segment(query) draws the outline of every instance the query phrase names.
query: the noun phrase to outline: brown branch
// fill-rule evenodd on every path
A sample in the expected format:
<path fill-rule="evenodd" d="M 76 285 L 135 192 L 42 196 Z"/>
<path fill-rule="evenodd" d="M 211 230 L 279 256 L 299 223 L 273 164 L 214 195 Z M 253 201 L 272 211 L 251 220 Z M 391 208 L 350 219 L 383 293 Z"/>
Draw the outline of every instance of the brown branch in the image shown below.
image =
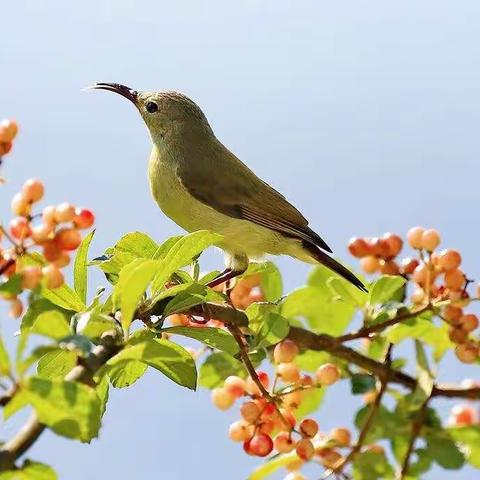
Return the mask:
<path fill-rule="evenodd" d="M 369 337 L 370 335 L 384 331 L 387 328 L 393 326 L 406 320 L 412 319 L 428 311 L 432 311 L 433 306 L 430 304 L 416 311 L 397 315 L 393 318 L 381 323 L 367 327 L 365 326 L 354 332 L 337 337 L 338 342 L 344 342 L 354 340 L 356 339 Z"/>
<path fill-rule="evenodd" d="M 416 413 L 415 418 L 412 423 L 412 428 L 406 455 L 405 455 L 399 475 L 399 480 L 404 480 L 407 476 L 410 464 L 410 459 L 414 449 L 415 443 L 419 435 L 425 419 L 425 415 L 427 407 L 430 397 L 425 401 L 420 408 Z"/>
<path fill-rule="evenodd" d="M 25 453 L 38 439 L 45 429 L 45 425 L 41 424 L 36 414 L 34 412 L 31 416 L 14 437 L 3 444 L 0 450 L 0 472 L 15 468 L 15 461 Z M 107 338 L 104 344 L 97 346 L 89 357 L 80 365 L 75 366 L 65 377 L 65 381 L 78 381 L 84 383 L 90 383 L 94 373 L 119 351 L 119 347 L 115 345 L 114 341 L 110 341 L 111 337 Z"/>

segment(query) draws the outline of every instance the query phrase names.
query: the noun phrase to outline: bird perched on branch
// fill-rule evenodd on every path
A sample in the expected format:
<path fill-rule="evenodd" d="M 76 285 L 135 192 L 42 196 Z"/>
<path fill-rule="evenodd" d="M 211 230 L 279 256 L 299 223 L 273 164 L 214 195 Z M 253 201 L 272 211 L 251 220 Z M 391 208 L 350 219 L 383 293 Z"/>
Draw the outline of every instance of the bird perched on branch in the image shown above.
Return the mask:
<path fill-rule="evenodd" d="M 258 177 L 217 139 L 201 109 L 186 96 L 176 92 L 140 92 L 119 84 L 111 83 L 97 83 L 90 88 L 112 91 L 128 99 L 136 106 L 149 130 L 153 145 L 148 172 L 151 191 L 161 210 L 181 227 L 190 232 L 206 229 L 220 234 L 224 237 L 220 247 L 227 253 L 227 269 L 209 285 L 219 285 L 245 272 L 249 264 L 249 259 L 268 254 L 278 255 L 285 254 L 309 263 L 320 263 L 338 274 L 360 289 L 366 291 L 361 281 L 346 268 L 326 253 L 332 251 L 318 234 L 311 229 L 303 215 L 278 192 Z"/>

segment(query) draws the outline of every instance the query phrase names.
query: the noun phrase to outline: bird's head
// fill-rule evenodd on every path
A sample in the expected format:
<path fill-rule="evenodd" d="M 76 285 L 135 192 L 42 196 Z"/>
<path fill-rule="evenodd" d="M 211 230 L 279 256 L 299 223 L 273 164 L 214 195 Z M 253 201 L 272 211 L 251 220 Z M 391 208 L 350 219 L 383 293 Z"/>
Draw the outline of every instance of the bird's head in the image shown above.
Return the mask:
<path fill-rule="evenodd" d="M 137 91 L 123 85 L 114 83 L 97 83 L 89 88 L 111 91 L 128 99 L 136 106 L 149 130 L 153 141 L 157 142 L 167 140 L 174 140 L 179 136 L 198 133 L 213 133 L 204 114 L 198 106 L 186 96 L 180 93 L 171 91 L 149 92 Z"/>

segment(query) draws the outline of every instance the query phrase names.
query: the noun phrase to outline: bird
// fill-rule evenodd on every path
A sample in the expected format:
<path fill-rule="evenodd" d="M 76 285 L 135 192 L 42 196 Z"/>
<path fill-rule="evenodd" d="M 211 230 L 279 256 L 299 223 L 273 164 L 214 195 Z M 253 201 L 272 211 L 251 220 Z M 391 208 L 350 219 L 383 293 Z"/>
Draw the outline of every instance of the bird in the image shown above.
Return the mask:
<path fill-rule="evenodd" d="M 218 245 L 225 253 L 227 268 L 209 283 L 210 287 L 221 285 L 245 273 L 251 260 L 267 255 L 286 255 L 311 264 L 320 263 L 345 279 L 359 289 L 366 292 L 366 287 L 351 271 L 328 254 L 333 252 L 325 241 L 309 227 L 307 219 L 281 194 L 260 178 L 217 139 L 205 115 L 198 105 L 185 95 L 174 91 L 138 91 L 121 84 L 100 82 L 88 87 L 89 89 L 106 90 L 123 96 L 134 104 L 146 124 L 153 144 L 148 166 L 148 174 L 151 193 L 161 210 L 176 223 L 188 232 L 207 230 L 220 234 L 223 238 Z"/>

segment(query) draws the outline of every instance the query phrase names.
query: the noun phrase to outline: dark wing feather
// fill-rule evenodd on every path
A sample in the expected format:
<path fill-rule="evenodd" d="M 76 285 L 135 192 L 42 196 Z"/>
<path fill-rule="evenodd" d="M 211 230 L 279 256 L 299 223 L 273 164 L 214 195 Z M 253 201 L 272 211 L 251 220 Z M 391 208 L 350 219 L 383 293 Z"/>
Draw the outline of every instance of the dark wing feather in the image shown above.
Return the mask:
<path fill-rule="evenodd" d="M 260 179 L 216 139 L 212 138 L 205 142 L 184 142 L 188 145 L 196 145 L 194 151 L 182 150 L 182 161 L 179 165 L 178 173 L 183 185 L 193 197 L 221 213 L 232 217 L 249 221 L 291 237 L 300 239 L 313 244 L 331 253 L 330 247 L 308 226 L 308 222 L 299 211 L 286 200 L 284 196 Z M 202 161 L 198 161 L 199 154 L 203 157 Z"/>

